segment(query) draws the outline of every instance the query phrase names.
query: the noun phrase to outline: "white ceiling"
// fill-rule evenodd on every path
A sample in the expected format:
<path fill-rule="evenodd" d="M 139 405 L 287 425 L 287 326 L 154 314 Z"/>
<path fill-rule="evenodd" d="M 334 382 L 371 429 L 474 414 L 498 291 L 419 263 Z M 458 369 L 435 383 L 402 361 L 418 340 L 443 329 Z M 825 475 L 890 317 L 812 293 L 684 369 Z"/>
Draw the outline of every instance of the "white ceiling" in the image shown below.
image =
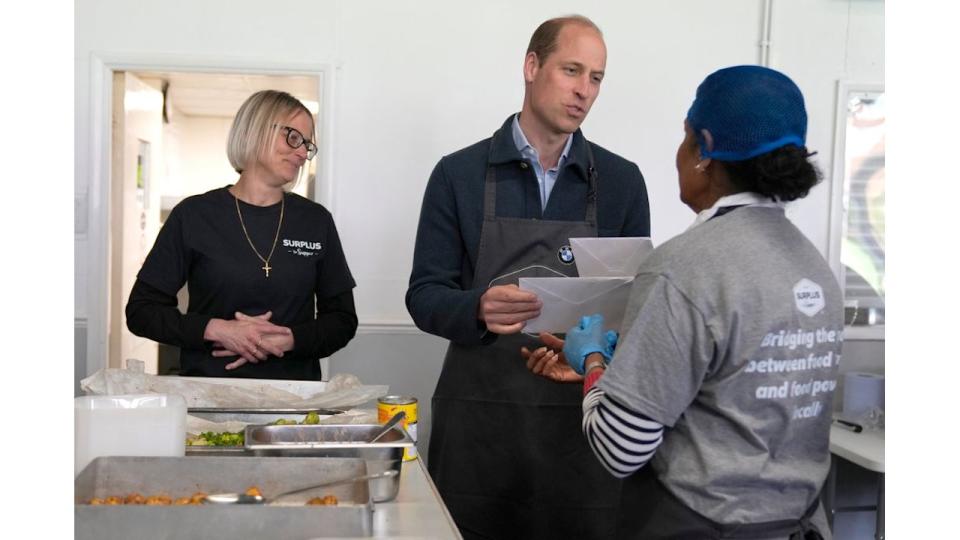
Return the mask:
<path fill-rule="evenodd" d="M 191 116 L 233 117 L 245 99 L 255 92 L 266 89 L 272 89 L 285 91 L 305 102 L 319 103 L 318 91 L 319 85 L 318 76 L 285 76 L 242 74 L 180 72 L 136 72 L 137 76 L 143 79 L 151 79 L 169 82 L 167 98 L 169 103 L 180 114 Z M 311 109 L 313 103 L 305 103 Z"/>

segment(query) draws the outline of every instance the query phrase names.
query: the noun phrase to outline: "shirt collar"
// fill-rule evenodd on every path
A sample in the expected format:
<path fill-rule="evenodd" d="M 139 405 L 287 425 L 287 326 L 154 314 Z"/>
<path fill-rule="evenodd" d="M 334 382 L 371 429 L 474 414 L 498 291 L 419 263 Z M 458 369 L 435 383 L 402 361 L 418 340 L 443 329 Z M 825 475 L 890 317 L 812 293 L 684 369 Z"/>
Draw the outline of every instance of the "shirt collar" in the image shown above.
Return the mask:
<path fill-rule="evenodd" d="M 715 202 L 713 206 L 698 213 L 697 217 L 691 226 L 687 230 L 692 229 L 714 217 L 720 208 L 734 206 L 749 206 L 768 207 L 785 208 L 785 203 L 774 201 L 767 197 L 755 192 L 741 192 L 722 197 Z"/>
<path fill-rule="evenodd" d="M 518 151 L 523 155 L 532 159 L 539 160 L 539 153 L 529 142 L 522 130 L 519 123 L 519 112 L 513 116 L 512 129 L 513 139 Z M 573 136 L 569 134 L 556 167 L 559 170 L 568 157 L 573 141 Z"/>
<path fill-rule="evenodd" d="M 490 142 L 490 150 L 488 158 L 488 165 L 494 166 L 518 162 L 524 158 L 517 148 L 512 135 L 512 125 L 516 112 L 507 117 L 501 126 L 493 135 Z M 567 160 L 564 165 L 564 169 L 573 169 L 575 173 L 574 177 L 586 182 L 588 181 L 588 167 L 589 161 L 587 144 L 591 144 L 583 137 L 582 130 L 579 129 L 569 137 L 572 139 Z"/>

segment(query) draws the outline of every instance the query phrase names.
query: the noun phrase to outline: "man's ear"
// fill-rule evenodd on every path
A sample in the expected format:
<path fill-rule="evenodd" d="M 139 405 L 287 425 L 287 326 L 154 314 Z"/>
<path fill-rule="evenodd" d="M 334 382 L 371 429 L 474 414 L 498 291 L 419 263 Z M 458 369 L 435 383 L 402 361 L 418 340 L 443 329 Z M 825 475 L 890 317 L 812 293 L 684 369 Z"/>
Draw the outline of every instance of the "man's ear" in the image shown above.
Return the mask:
<path fill-rule="evenodd" d="M 524 62 L 524 79 L 526 84 L 532 83 L 539 69 L 540 64 L 538 55 L 532 51 L 527 53 Z"/>

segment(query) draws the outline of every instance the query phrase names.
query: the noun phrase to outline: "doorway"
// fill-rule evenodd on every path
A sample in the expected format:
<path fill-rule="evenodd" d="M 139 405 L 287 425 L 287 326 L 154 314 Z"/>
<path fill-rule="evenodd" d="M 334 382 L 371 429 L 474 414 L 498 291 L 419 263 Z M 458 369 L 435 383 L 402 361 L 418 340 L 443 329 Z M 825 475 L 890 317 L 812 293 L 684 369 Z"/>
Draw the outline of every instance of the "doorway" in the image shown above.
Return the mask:
<path fill-rule="evenodd" d="M 259 90 L 272 89 L 285 91 L 297 98 L 310 110 L 318 127 L 318 147 L 324 137 L 320 115 L 322 108 L 320 75 L 270 75 L 266 74 L 129 70 L 113 71 L 112 86 L 109 227 L 107 326 L 108 368 L 126 368 L 131 360 L 142 362 L 145 372 L 153 374 L 177 374 L 179 353 L 177 348 L 135 336 L 127 329 L 124 310 L 136 276 L 169 212 L 184 198 L 235 183 L 237 176 L 226 157 L 226 140 L 234 116 L 245 99 Z M 314 159 L 291 191 L 316 201 L 316 177 L 319 159 Z M 186 310 L 187 294 L 185 286 L 177 295 L 181 311 Z"/>

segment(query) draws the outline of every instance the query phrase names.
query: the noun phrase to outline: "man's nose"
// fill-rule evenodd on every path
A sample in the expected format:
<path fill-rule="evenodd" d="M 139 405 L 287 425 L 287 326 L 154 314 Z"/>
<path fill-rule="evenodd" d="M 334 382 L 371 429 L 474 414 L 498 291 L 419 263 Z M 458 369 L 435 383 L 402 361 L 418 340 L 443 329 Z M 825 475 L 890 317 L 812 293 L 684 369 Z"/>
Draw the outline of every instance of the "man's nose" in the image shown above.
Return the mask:
<path fill-rule="evenodd" d="M 579 78 L 575 86 L 574 90 L 578 96 L 583 99 L 588 99 L 592 92 L 592 86 L 591 81 L 589 75 Z"/>

